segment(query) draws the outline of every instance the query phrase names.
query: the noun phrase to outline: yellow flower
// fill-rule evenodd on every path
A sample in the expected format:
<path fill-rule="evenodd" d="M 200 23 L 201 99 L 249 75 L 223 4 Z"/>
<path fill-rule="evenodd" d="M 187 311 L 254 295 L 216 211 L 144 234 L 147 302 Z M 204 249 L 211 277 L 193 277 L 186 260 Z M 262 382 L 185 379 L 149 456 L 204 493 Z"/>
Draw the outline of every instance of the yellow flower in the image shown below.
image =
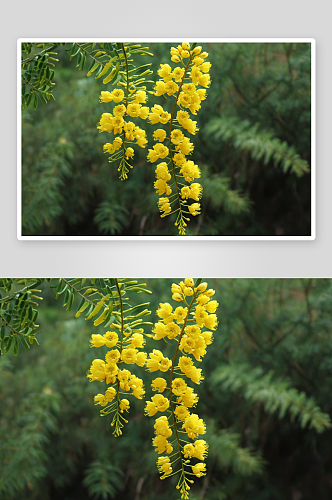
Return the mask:
<path fill-rule="evenodd" d="M 154 95 L 159 96 L 160 96 L 166 93 L 166 85 L 164 81 L 160 80 L 159 80 L 157 81 L 156 82 L 156 86 L 155 84 L 154 91 L 155 89 Z"/>
<path fill-rule="evenodd" d="M 172 430 L 170 428 L 168 420 L 166 416 L 161 416 L 155 420 L 154 429 L 155 427 L 155 432 L 157 435 L 161 435 L 165 437 L 165 438 L 169 438 L 172 434 Z"/>
<path fill-rule="evenodd" d="M 112 96 L 113 101 L 117 103 L 122 101 L 124 97 L 124 93 L 122 89 L 114 89 L 111 94 Z"/>
<path fill-rule="evenodd" d="M 88 373 L 86 377 L 90 379 L 90 381 L 103 381 L 105 378 L 105 363 L 103 360 L 97 359 L 92 360 L 92 364 Z"/>
<path fill-rule="evenodd" d="M 194 203 L 189 206 L 188 206 L 190 213 L 194 216 L 198 215 L 200 212 L 200 204 L 198 203 Z"/>
<path fill-rule="evenodd" d="M 108 348 L 112 348 L 113 347 L 117 344 L 118 340 L 118 336 L 116 332 L 108 331 L 110 332 L 106 332 L 103 336 L 105 340 L 105 343 Z"/>
<path fill-rule="evenodd" d="M 186 444 L 183 449 L 184 457 L 187 458 L 192 458 L 194 455 L 195 449 L 193 445 L 194 444 Z"/>
<path fill-rule="evenodd" d="M 207 454 L 208 445 L 205 440 L 196 440 L 194 444 L 194 457 L 200 460 L 204 460 L 206 458 Z"/>
<path fill-rule="evenodd" d="M 173 309 L 171 305 L 168 303 L 159 303 L 159 309 L 157 309 L 156 313 L 159 317 L 160 318 L 167 318 L 171 314 Z"/>
<path fill-rule="evenodd" d="M 173 192 L 172 191 L 171 187 L 167 185 L 166 181 L 162 179 L 157 179 L 159 180 L 155 181 L 154 186 L 158 194 L 159 195 L 163 195 L 165 192 L 168 196 L 169 195 Z"/>
<path fill-rule="evenodd" d="M 114 116 L 122 116 L 124 115 L 126 111 L 126 107 L 122 104 L 120 105 L 118 105 L 113 108 L 113 112 Z"/>
<path fill-rule="evenodd" d="M 175 82 L 179 82 L 181 81 L 184 74 L 184 68 L 177 67 L 173 70 L 172 74 L 175 81 Z"/>
<path fill-rule="evenodd" d="M 204 72 L 205 73 L 209 71 L 211 67 L 211 63 L 207 62 L 204 62 L 204 63 L 200 65 L 200 70 Z"/>
<path fill-rule="evenodd" d="M 186 406 L 182 405 L 178 405 L 175 410 L 174 413 L 175 414 L 178 421 L 184 421 L 189 415 L 190 414 Z"/>
<path fill-rule="evenodd" d="M 163 112 L 163 114 L 162 112 L 159 119 L 160 121 L 160 123 L 165 124 L 170 120 L 171 116 L 171 114 L 167 112 Z"/>
<path fill-rule="evenodd" d="M 163 142 L 165 139 L 167 134 L 166 133 L 163 129 L 157 129 L 153 134 L 154 141 L 155 140 L 161 142 Z"/>
<path fill-rule="evenodd" d="M 182 87 L 183 92 L 189 95 L 189 96 L 193 96 L 196 91 L 196 88 L 194 84 L 192 83 L 186 83 L 188 84 L 184 84 Z"/>
<path fill-rule="evenodd" d="M 152 383 L 151 384 L 152 390 L 157 391 L 161 393 L 162 392 L 166 389 L 167 385 L 167 383 L 165 379 L 163 378 L 157 377 L 159 378 L 154 379 Z"/>
<path fill-rule="evenodd" d="M 105 406 L 107 405 L 107 401 L 105 400 L 105 396 L 102 394 L 96 394 L 98 395 L 94 396 L 94 403 L 95 405 L 100 404 L 101 406 Z"/>
<path fill-rule="evenodd" d="M 148 117 L 149 111 L 149 107 L 145 106 L 140 108 L 139 114 L 138 116 L 142 119 L 146 119 Z"/>
<path fill-rule="evenodd" d="M 174 315 L 175 319 L 179 325 L 184 323 L 184 320 L 188 312 L 188 308 L 183 308 L 182 306 L 175 308 Z"/>
<path fill-rule="evenodd" d="M 171 133 L 171 142 L 174 144 L 179 144 L 183 141 L 184 137 L 184 136 L 181 130 L 177 129 L 174 129 Z"/>
<path fill-rule="evenodd" d="M 166 453 L 170 453 L 174 450 L 173 449 L 172 445 L 169 443 L 165 437 L 161 435 L 157 435 L 156 437 L 152 439 L 152 443 L 155 448 L 156 453 L 162 453 L 166 451 Z"/>
<path fill-rule="evenodd" d="M 113 100 L 113 98 L 112 94 L 108 91 L 101 91 L 100 102 L 104 102 L 105 103 L 109 102 Z"/>
<path fill-rule="evenodd" d="M 147 93 L 145 91 L 141 90 L 140 90 L 136 92 L 135 96 L 134 96 L 137 103 L 145 103 L 147 100 Z"/>
<path fill-rule="evenodd" d="M 126 348 L 124 349 L 123 349 L 121 354 L 121 358 L 125 363 L 129 364 L 133 364 L 136 362 L 137 356 L 137 349 L 130 348 Z"/>
<path fill-rule="evenodd" d="M 179 96 L 178 103 L 178 105 L 183 106 L 181 107 L 189 108 L 189 107 L 191 103 L 192 97 L 187 94 L 183 92 L 181 92 Z"/>
<path fill-rule="evenodd" d="M 192 414 L 186 418 L 182 426 L 182 430 L 183 428 L 187 433 L 189 438 L 194 439 L 199 435 L 201 434 L 205 434 L 206 430 L 206 426 L 203 420 L 199 418 L 197 414 Z"/>
<path fill-rule="evenodd" d="M 157 72 L 159 76 L 163 78 L 169 76 L 172 70 L 172 68 L 167 64 L 160 64 L 160 68 Z"/>
<path fill-rule="evenodd" d="M 114 127 L 113 122 L 113 118 L 112 114 L 108 113 L 103 113 L 100 120 L 99 124 L 97 127 L 97 129 L 101 132 L 105 131 L 110 132 L 112 131 Z"/>
<path fill-rule="evenodd" d="M 130 147 L 128 147 L 127 149 L 126 147 L 125 156 L 126 154 L 126 159 L 128 159 L 134 156 L 134 149 Z"/>
<path fill-rule="evenodd" d="M 120 357 L 120 353 L 118 349 L 114 349 L 112 350 L 111 350 L 106 353 L 106 358 L 105 356 L 106 363 L 111 364 L 116 364 Z"/>
<path fill-rule="evenodd" d="M 211 314 L 204 319 L 204 323 L 205 327 L 211 330 L 215 330 L 218 324 L 217 317 L 215 314 Z"/>
<path fill-rule="evenodd" d="M 91 337 L 90 343 L 90 347 L 101 347 L 101 346 L 105 345 L 105 340 L 103 336 L 99 334 L 92 334 Z"/>
<path fill-rule="evenodd" d="M 210 301 L 207 305 L 206 303 L 205 309 L 206 307 L 207 312 L 212 313 L 214 313 L 219 305 L 219 304 L 216 300 L 212 300 L 214 301 Z"/>
<path fill-rule="evenodd" d="M 186 382 L 181 378 L 175 378 L 172 382 L 172 391 L 175 395 L 179 396 L 185 393 L 188 387 L 187 386 Z"/>
<path fill-rule="evenodd" d="M 211 80 L 210 75 L 206 74 L 203 74 L 199 79 L 199 84 L 203 87 L 209 88 L 208 87 L 210 86 L 211 82 Z"/>
<path fill-rule="evenodd" d="M 165 86 L 165 90 L 168 95 L 172 95 L 176 93 L 177 92 L 179 87 L 178 86 L 175 82 L 171 81 L 168 81 Z"/>
<path fill-rule="evenodd" d="M 147 353 L 143 352 L 138 352 L 137 355 L 135 363 L 139 366 L 143 367 L 146 362 L 147 357 Z"/>
<path fill-rule="evenodd" d="M 192 466 L 193 473 L 198 477 L 200 477 L 204 475 L 207 475 L 205 474 L 206 470 L 206 464 L 202 463 L 197 463 L 196 465 Z"/>
<path fill-rule="evenodd" d="M 127 112 L 131 117 L 135 117 L 139 116 L 140 111 L 141 107 L 141 104 L 134 102 L 135 103 L 128 104 L 127 108 Z"/>
<path fill-rule="evenodd" d="M 126 399 L 122 399 L 120 402 L 120 411 L 122 414 L 125 409 L 127 412 L 130 406 L 129 401 Z"/>
<path fill-rule="evenodd" d="M 173 339 L 174 338 L 181 333 L 179 332 L 181 331 L 179 326 L 173 322 L 171 322 L 167 324 L 165 329 L 166 335 L 169 339 Z"/>

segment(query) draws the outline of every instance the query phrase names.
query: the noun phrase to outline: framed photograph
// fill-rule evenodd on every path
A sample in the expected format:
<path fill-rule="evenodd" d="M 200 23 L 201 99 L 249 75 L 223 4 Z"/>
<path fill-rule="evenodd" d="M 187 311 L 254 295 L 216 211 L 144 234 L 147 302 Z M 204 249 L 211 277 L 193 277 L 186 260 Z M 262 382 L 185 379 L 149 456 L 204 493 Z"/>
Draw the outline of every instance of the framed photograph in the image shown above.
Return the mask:
<path fill-rule="evenodd" d="M 245 39 L 18 39 L 18 187 L 17 237 L 21 240 L 56 239 L 65 240 L 163 239 L 242 240 L 314 240 L 316 235 L 315 216 L 315 39 L 279 38 Z"/>

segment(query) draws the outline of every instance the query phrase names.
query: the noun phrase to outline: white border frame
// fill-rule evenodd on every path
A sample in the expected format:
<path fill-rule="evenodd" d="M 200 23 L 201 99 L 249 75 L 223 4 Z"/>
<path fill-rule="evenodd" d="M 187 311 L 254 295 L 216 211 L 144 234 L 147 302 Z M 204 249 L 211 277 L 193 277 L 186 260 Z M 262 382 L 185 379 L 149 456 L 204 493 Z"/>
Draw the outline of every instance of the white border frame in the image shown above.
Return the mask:
<path fill-rule="evenodd" d="M 201 241 L 251 241 L 295 241 L 316 240 L 316 40 L 312 38 L 198 38 L 185 38 L 187 42 L 210 43 L 311 43 L 311 49 L 311 236 L 187 236 L 183 237 L 177 236 L 21 236 L 22 227 L 22 151 L 21 138 L 22 134 L 21 107 L 21 42 L 27 42 L 31 43 L 52 42 L 123 42 L 156 43 L 162 42 L 171 43 L 181 43 L 181 37 L 177 38 L 79 38 L 21 38 L 17 40 L 17 240 L 45 240 L 50 241 L 54 240 L 91 241 L 115 241 L 128 240 L 144 241 L 152 240 L 183 241 L 188 240 Z"/>

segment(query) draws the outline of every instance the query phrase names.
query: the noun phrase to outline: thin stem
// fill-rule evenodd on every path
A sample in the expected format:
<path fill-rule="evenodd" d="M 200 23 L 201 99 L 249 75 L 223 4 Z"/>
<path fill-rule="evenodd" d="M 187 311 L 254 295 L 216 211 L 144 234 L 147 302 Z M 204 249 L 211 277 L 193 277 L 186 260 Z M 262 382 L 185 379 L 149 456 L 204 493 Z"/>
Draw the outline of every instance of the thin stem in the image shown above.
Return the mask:
<path fill-rule="evenodd" d="M 85 300 L 91 304 L 94 305 L 94 303 L 87 298 L 82 294 L 72 285 L 65 279 L 63 278 L 61 278 L 62 280 L 63 281 L 69 286 L 79 295 Z"/>

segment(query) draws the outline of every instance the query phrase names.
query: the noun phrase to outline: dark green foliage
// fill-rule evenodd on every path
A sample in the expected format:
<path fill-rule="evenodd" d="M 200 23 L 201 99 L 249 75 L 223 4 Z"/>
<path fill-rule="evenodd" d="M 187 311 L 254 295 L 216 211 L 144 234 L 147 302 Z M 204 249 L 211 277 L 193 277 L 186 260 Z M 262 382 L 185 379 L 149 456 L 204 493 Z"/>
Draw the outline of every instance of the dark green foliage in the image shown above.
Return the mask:
<path fill-rule="evenodd" d="M 42 291 L 36 288 L 45 280 L 41 279 L 0 279 L 0 354 L 7 353 L 12 347 L 15 355 L 17 354 L 21 343 L 24 349 L 29 349 L 31 344 L 35 341 L 38 344 L 36 337 L 38 326 L 36 323 L 39 311 L 35 308 L 40 304 L 36 301 L 43 300 L 38 294 Z"/>
<path fill-rule="evenodd" d="M 33 104 L 34 109 L 37 109 L 39 99 L 45 105 L 51 97 L 54 101 L 53 89 L 54 83 L 53 81 L 55 64 L 51 61 L 59 62 L 54 56 L 58 54 L 52 51 L 58 47 L 59 43 L 21 43 L 22 54 L 21 58 L 22 86 L 22 109 L 26 109 L 29 105 Z"/>
<path fill-rule="evenodd" d="M 199 131 L 192 139 L 196 148 L 190 158 L 202 169 L 201 182 L 203 186 L 202 213 L 189 224 L 187 235 L 250 236 L 303 236 L 311 234 L 311 115 L 311 73 L 310 44 L 304 43 L 219 43 L 207 43 L 202 46 L 209 54 L 212 84 L 197 116 Z M 157 203 L 158 197 L 153 188 L 155 165 L 146 161 L 147 148 L 136 150 L 129 179 L 119 183 L 117 165 L 109 163 L 101 148 L 115 136 L 105 133 L 99 134 L 96 127 L 102 113 L 110 110 L 107 104 L 99 104 L 100 91 L 114 89 L 113 85 L 121 75 L 113 76 L 112 84 L 103 85 L 102 78 L 93 77 L 120 48 L 83 44 L 85 51 L 74 43 L 64 47 L 75 54 L 71 62 L 63 47 L 58 47 L 58 62 L 54 77 L 57 87 L 57 101 L 28 114 L 29 123 L 25 118 L 27 111 L 23 112 L 23 235 L 94 236 L 108 235 L 121 236 L 175 235 L 176 230 L 170 217 L 160 218 Z M 149 51 L 154 54 L 151 67 L 156 78 L 159 65 L 170 61 L 169 49 L 173 44 L 149 44 Z M 31 185 L 47 186 L 43 194 L 48 217 L 40 217 L 37 200 L 32 196 Z M 168 112 L 171 100 L 150 95 L 147 105 L 161 104 Z M 104 55 L 96 57 L 101 63 L 89 77 L 84 76 L 94 60 L 88 55 L 104 51 Z M 47 172 L 46 167 L 60 141 L 62 145 L 58 151 L 59 165 Z M 155 141 L 151 138 L 155 127 L 144 123 L 151 149 Z M 143 64 L 137 72 L 138 77 L 151 68 Z M 48 184 L 52 173 L 58 179 Z M 135 55 L 136 51 L 148 52 L 138 48 L 130 51 Z"/>

